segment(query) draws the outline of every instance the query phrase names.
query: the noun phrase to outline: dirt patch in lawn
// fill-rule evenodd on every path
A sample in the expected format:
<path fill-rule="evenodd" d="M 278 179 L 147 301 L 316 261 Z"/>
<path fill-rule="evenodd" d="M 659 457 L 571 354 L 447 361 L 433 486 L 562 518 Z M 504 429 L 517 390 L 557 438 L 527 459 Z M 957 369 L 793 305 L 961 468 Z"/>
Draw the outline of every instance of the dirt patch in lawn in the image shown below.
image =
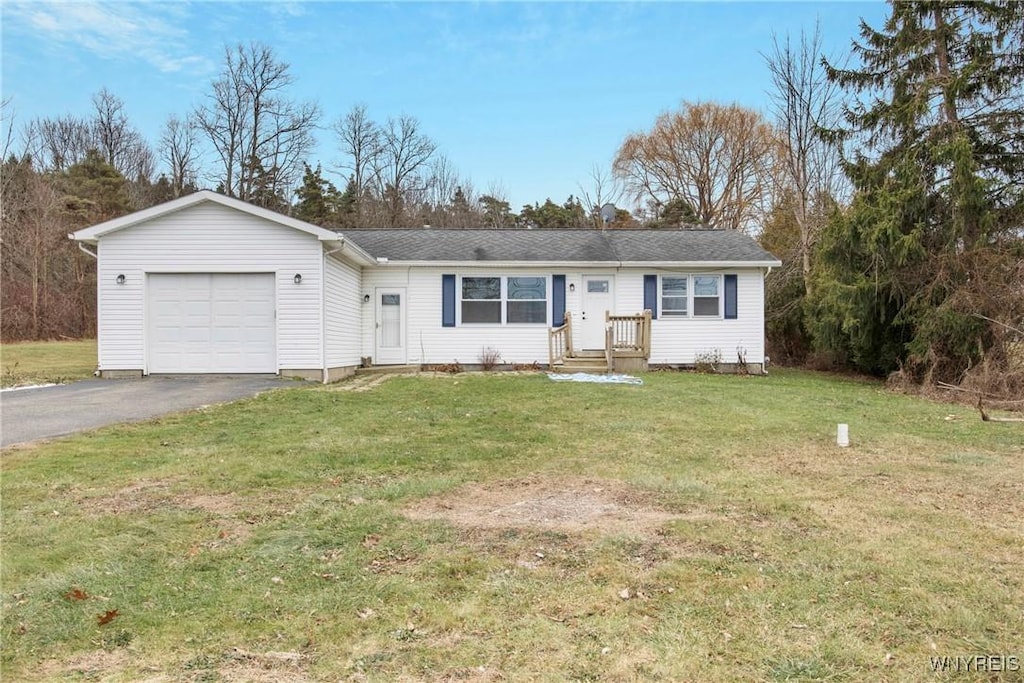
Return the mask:
<path fill-rule="evenodd" d="M 76 654 L 65 660 L 49 660 L 42 662 L 32 673 L 24 672 L 25 680 L 49 681 L 54 680 L 122 680 L 125 673 L 135 668 L 132 653 L 124 649 L 97 650 Z M 144 683 L 168 683 L 174 679 L 153 669 L 143 674 L 135 674 L 132 679 Z"/>
<path fill-rule="evenodd" d="M 170 507 L 187 510 L 198 510 L 216 516 L 232 516 L 240 513 L 245 507 L 234 493 L 218 494 L 192 493 L 173 490 L 181 483 L 180 479 L 174 478 L 140 480 L 109 495 L 91 497 L 87 496 L 81 497 L 78 501 L 84 511 L 95 514 L 111 515 L 146 512 Z"/>
<path fill-rule="evenodd" d="M 403 510 L 407 516 L 417 520 L 442 519 L 462 528 L 526 528 L 575 532 L 589 531 L 606 534 L 652 535 L 667 522 L 679 517 L 657 507 L 649 494 L 619 482 L 585 478 L 537 478 L 468 484 L 444 495 L 419 501 Z"/>

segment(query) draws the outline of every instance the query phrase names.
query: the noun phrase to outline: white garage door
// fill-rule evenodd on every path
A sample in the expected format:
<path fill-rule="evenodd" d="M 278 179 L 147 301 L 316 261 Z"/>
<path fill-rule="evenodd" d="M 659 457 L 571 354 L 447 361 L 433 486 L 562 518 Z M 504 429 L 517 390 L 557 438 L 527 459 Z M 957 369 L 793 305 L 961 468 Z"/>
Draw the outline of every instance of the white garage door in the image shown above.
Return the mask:
<path fill-rule="evenodd" d="M 149 274 L 147 284 L 147 358 L 149 373 L 277 373 L 275 334 L 275 275 L 268 273 L 242 274 L 190 274 Z"/>

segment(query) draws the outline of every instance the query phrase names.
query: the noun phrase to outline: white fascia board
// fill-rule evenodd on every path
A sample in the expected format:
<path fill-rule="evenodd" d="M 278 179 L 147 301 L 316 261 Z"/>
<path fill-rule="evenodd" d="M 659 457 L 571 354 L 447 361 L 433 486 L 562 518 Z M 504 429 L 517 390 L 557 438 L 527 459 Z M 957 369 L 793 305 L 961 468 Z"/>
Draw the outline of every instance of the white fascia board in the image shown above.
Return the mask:
<path fill-rule="evenodd" d="M 582 269 L 633 268 L 668 269 L 691 269 L 695 268 L 708 269 L 780 267 L 782 261 L 669 261 L 647 262 L 613 261 L 601 262 L 567 261 L 446 261 L 389 260 L 383 262 L 374 260 L 373 265 L 381 267 L 405 267 L 484 268 L 490 267 L 499 268 L 571 268 Z"/>
<path fill-rule="evenodd" d="M 81 242 L 94 243 L 102 236 L 123 229 L 206 202 L 211 202 L 316 236 L 321 241 L 327 242 L 339 239 L 337 233 L 254 205 L 207 190 L 203 190 L 198 192 L 71 233 L 68 238 Z"/>
<path fill-rule="evenodd" d="M 618 261 L 598 262 L 537 261 L 436 261 L 414 260 L 389 260 L 385 261 L 375 261 L 374 265 L 382 267 L 398 267 L 402 268 L 415 267 L 474 268 L 604 268 L 618 268 L 625 265 Z"/>
<path fill-rule="evenodd" d="M 646 262 L 623 262 L 622 267 L 629 267 L 663 269 L 690 269 L 694 268 L 707 269 L 742 268 L 757 268 L 781 266 L 781 261 L 776 260 L 772 261 L 668 261 Z"/>
<path fill-rule="evenodd" d="M 372 265 L 376 265 L 377 261 L 359 246 L 345 238 L 341 233 L 333 233 L 335 237 L 331 240 L 323 240 L 326 249 L 325 253 L 330 255 L 345 256 L 357 264 L 367 266 Z"/>

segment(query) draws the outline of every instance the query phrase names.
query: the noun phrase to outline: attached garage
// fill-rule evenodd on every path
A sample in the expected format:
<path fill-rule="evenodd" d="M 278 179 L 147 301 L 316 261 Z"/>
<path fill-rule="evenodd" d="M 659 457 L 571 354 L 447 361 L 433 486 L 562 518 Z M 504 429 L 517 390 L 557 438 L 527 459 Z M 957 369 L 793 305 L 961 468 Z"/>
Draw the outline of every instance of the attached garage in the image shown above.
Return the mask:
<path fill-rule="evenodd" d="M 74 233 L 71 237 L 97 258 L 98 336 L 99 372 L 106 377 L 154 374 L 212 374 L 269 373 L 313 379 L 337 378 L 353 371 L 360 361 L 358 322 L 362 304 L 360 290 L 361 268 L 374 263 L 370 256 L 335 232 L 208 191 L 202 191 Z"/>
<path fill-rule="evenodd" d="M 149 373 L 276 373 L 275 281 L 273 273 L 152 273 L 147 276 L 147 365 Z"/>

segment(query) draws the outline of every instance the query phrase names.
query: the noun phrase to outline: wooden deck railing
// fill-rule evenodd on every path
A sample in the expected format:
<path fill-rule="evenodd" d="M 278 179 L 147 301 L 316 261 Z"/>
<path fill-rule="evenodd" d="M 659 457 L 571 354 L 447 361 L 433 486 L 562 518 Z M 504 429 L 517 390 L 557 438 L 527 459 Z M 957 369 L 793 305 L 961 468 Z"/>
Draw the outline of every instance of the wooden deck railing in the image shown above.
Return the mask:
<path fill-rule="evenodd" d="M 611 315 L 606 312 L 606 353 L 610 356 L 633 356 L 645 358 L 649 358 L 651 347 L 651 310 L 646 310 L 641 313 L 633 315 Z"/>
<path fill-rule="evenodd" d="M 564 362 L 567 357 L 573 355 L 572 336 L 572 322 L 571 313 L 566 311 L 563 325 L 553 328 L 549 332 L 549 369 L 553 370 L 556 362 Z"/>

